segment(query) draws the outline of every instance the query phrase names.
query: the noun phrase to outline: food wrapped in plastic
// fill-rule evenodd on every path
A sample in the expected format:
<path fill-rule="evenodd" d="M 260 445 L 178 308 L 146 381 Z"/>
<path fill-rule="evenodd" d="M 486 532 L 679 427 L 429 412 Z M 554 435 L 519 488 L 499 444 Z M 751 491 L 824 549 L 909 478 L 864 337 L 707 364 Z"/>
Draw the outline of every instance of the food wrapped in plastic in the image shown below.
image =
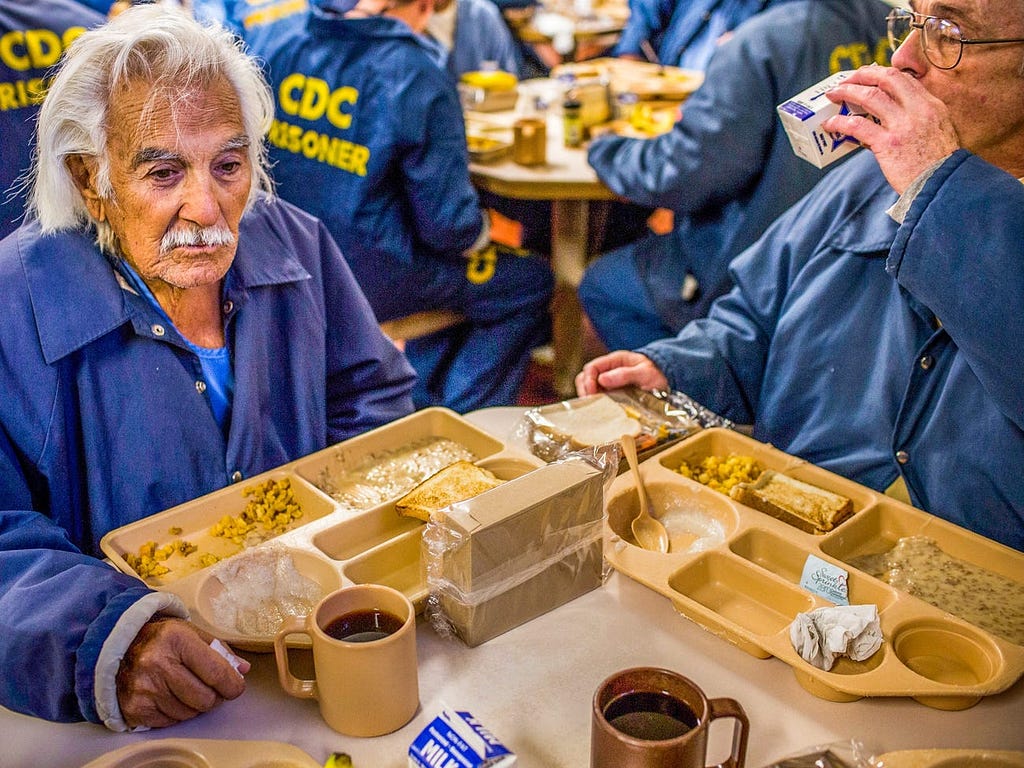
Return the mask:
<path fill-rule="evenodd" d="M 642 460 L 703 428 L 712 427 L 733 427 L 732 423 L 714 413 L 681 392 L 647 391 L 632 386 L 585 397 L 572 399 L 530 409 L 524 415 L 520 427 L 521 435 L 534 455 L 547 461 L 552 461 L 574 452 L 618 441 L 625 434 L 633 435 L 637 444 L 638 456 Z"/>
<path fill-rule="evenodd" d="M 763 768 L 874 768 L 876 764 L 874 757 L 866 751 L 863 744 L 855 739 L 844 742 L 838 742 L 810 747 L 780 760 L 768 764 Z"/>
<path fill-rule="evenodd" d="M 601 585 L 607 573 L 602 547 L 603 505 L 605 486 L 613 479 L 616 462 L 597 462 L 581 454 L 548 464 L 432 515 L 422 534 L 428 593 L 425 614 L 441 636 L 456 636 L 470 646 L 478 645 Z"/>

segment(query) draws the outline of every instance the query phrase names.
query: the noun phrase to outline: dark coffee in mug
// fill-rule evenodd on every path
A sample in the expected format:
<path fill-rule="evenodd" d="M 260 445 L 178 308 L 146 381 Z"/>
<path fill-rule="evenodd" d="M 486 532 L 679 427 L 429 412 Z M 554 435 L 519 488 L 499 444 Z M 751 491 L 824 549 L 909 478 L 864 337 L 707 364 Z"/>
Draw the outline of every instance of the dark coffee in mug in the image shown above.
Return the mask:
<path fill-rule="evenodd" d="M 607 704 L 604 710 L 605 720 L 618 731 L 634 738 L 653 741 L 670 739 L 683 735 L 698 725 L 697 715 L 682 700 L 663 692 L 633 691 L 619 695 Z"/>
<path fill-rule="evenodd" d="M 405 622 L 397 616 L 383 610 L 374 608 L 365 610 L 357 610 L 341 615 L 330 622 L 324 629 L 325 634 L 336 639 L 348 642 L 370 642 L 382 639 L 398 631 Z"/>

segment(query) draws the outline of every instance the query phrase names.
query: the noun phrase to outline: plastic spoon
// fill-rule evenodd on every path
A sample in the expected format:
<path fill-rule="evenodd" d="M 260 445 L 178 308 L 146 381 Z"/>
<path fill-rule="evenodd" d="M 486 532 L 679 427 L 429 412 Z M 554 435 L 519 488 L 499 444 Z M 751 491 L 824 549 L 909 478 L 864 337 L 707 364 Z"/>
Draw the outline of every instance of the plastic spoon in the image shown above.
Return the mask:
<path fill-rule="evenodd" d="M 650 501 L 639 471 L 636 447 L 634 437 L 628 434 L 622 436 L 620 441 L 635 480 L 639 499 L 640 510 L 638 515 L 632 521 L 631 528 L 636 541 L 645 549 L 665 553 L 669 551 L 669 535 L 664 525 L 650 514 Z"/>

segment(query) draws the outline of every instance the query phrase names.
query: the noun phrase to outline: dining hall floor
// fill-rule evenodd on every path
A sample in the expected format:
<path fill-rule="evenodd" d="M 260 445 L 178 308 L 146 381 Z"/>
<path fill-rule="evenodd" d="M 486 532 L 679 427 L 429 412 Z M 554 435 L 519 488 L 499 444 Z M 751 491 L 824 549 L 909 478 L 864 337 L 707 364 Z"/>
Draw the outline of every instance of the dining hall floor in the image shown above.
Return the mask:
<path fill-rule="evenodd" d="M 553 383 L 553 366 L 550 359 L 551 351 L 550 346 L 535 351 L 517 400 L 516 405 L 523 406 L 534 406 L 552 403 L 565 399 L 556 393 Z M 583 318 L 583 339 L 584 361 L 589 360 L 605 352 L 605 347 L 596 335 L 587 319 Z"/>

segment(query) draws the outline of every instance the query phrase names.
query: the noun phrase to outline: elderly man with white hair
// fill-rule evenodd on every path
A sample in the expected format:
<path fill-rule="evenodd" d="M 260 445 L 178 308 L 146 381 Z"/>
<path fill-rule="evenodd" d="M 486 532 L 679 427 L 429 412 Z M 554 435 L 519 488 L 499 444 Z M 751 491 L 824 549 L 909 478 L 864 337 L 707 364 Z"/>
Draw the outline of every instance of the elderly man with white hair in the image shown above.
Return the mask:
<path fill-rule="evenodd" d="M 412 368 L 382 333 L 341 254 L 320 222 L 270 195 L 263 138 L 272 114 L 272 98 L 257 66 L 226 31 L 200 26 L 182 11 L 142 5 L 83 35 L 71 46 L 41 108 L 29 220 L 0 244 L 0 392 L 0 663 L 4 676 L 0 705 L 51 720 L 101 722 L 113 729 L 166 726 L 192 717 L 242 693 L 244 678 L 210 645 L 212 638 L 192 624 L 176 596 L 151 590 L 97 560 L 99 540 L 107 531 L 266 470 L 411 412 Z"/>

